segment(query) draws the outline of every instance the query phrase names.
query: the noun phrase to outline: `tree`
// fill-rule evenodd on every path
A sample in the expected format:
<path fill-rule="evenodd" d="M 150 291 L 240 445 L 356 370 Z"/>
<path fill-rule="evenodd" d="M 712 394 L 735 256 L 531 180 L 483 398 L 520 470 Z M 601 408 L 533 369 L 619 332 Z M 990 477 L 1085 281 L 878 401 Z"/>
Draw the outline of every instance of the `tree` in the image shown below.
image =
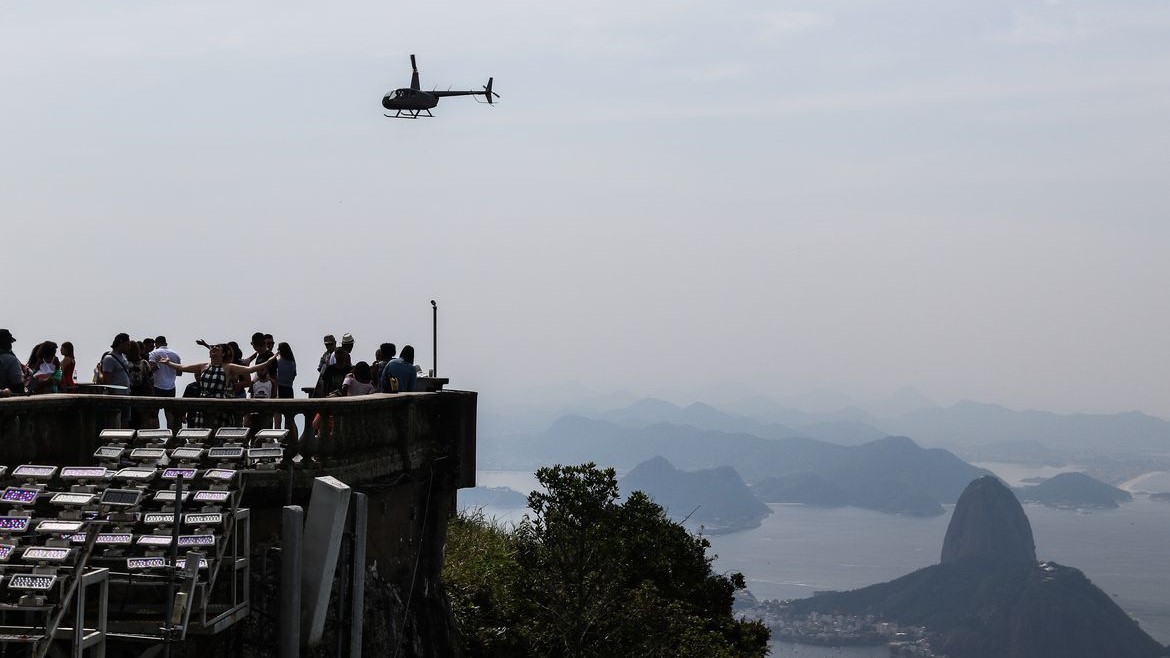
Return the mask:
<path fill-rule="evenodd" d="M 762 656 L 767 652 L 768 630 L 758 622 L 736 621 L 731 614 L 734 590 L 744 587 L 742 574 L 725 576 L 712 573 L 707 541 L 668 519 L 662 508 L 638 491 L 620 503 L 614 469 L 599 469 L 592 463 L 576 466 L 556 466 L 539 469 L 535 475 L 546 490 L 531 493 L 528 502 L 532 512 L 509 535 L 513 577 L 495 583 L 492 610 L 507 631 L 495 635 L 508 638 L 506 654 L 572 658 L 674 656 Z M 488 647 L 481 642 L 478 647 L 465 644 L 470 655 L 501 655 L 505 642 Z M 482 630 L 464 628 L 463 637 L 483 638 Z M 453 598 L 453 609 L 461 604 Z"/>

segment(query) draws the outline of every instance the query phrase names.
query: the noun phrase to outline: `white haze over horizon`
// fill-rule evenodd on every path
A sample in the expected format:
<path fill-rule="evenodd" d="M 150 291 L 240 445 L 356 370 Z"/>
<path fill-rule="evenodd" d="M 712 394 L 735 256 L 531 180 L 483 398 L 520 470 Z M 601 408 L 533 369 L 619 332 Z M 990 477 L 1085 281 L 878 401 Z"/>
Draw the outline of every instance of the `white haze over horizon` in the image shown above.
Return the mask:
<path fill-rule="evenodd" d="M 1143 411 L 1168 418 L 1170 229 L 1166 173 L 1170 168 L 1170 3 L 1152 0 L 1021 1 L 797 0 L 594 2 L 222 2 L 19 3 L 0 0 L 0 209 L 5 277 L 0 325 L 16 333 L 20 357 L 42 338 L 76 343 L 82 378 L 115 333 L 165 334 L 189 362 L 200 356 L 195 337 L 244 342 L 258 328 L 293 344 L 307 386 L 325 333 L 355 333 L 359 357 L 370 360 L 377 342 L 413 343 L 423 369 L 431 367 L 430 298 L 440 303 L 440 374 L 495 400 L 523 400 L 542 384 L 581 382 L 590 389 L 645 391 L 684 403 L 730 387 L 777 398 L 824 388 L 875 400 L 909 385 L 941 404 L 967 399 L 1064 412 Z M 417 53 L 424 87 L 479 88 L 491 74 L 503 101 L 493 109 L 460 97 L 443 100 L 433 120 L 395 121 L 382 118 L 380 95 L 409 81 L 409 54 Z"/>

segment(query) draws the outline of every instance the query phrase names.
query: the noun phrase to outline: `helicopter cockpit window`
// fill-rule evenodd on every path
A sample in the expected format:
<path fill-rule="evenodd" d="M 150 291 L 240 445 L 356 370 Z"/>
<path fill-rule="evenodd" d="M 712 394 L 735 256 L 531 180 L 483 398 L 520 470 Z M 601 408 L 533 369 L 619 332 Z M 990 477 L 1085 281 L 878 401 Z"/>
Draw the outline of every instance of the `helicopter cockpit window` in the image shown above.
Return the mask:
<path fill-rule="evenodd" d="M 395 97 L 400 99 L 405 98 L 408 94 L 407 90 L 403 89 L 400 89 L 395 91 Z"/>

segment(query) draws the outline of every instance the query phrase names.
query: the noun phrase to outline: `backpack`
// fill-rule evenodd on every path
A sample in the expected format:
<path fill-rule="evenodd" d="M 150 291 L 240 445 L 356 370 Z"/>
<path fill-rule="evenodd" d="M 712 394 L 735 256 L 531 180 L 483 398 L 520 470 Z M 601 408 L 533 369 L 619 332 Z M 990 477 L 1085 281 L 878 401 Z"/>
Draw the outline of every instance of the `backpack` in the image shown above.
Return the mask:
<path fill-rule="evenodd" d="M 94 368 L 92 380 L 92 383 L 99 384 L 103 383 L 103 363 L 106 356 L 112 356 L 112 351 L 107 351 L 102 354 Z M 119 366 L 126 372 L 128 379 L 130 374 L 126 365 L 124 365 L 122 361 L 114 357 L 114 359 Z"/>

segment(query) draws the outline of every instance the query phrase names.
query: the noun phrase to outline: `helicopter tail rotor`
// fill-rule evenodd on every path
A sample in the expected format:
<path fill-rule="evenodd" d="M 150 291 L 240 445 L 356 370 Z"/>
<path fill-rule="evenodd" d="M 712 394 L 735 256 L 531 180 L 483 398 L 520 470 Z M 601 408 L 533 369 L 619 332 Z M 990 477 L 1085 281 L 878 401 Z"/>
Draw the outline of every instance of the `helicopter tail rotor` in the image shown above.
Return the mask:
<path fill-rule="evenodd" d="M 500 98 L 499 94 L 495 93 L 492 89 L 493 83 L 494 78 L 490 77 L 487 84 L 484 88 L 484 95 L 488 104 L 493 104 L 493 98 Z"/>

